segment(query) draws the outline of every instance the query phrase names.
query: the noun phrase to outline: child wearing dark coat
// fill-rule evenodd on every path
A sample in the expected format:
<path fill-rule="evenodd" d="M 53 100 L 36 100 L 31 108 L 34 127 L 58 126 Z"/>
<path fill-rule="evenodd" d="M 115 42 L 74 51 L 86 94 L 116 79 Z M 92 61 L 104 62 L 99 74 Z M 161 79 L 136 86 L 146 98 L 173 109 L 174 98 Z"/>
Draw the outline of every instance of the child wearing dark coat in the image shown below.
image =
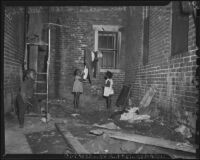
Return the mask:
<path fill-rule="evenodd" d="M 20 128 L 23 128 L 24 126 L 24 117 L 25 113 L 28 109 L 29 112 L 31 107 L 34 112 L 38 112 L 38 106 L 37 101 L 34 95 L 34 87 L 35 73 L 36 75 L 35 70 L 31 69 L 30 69 L 26 72 L 25 79 L 21 84 L 20 87 L 20 91 L 16 98 L 17 106 L 17 114 L 19 122 Z"/>
<path fill-rule="evenodd" d="M 80 73 L 82 72 L 78 69 L 76 69 L 74 73 L 75 78 L 74 76 L 74 78 L 73 91 L 72 91 L 74 95 L 74 106 L 75 112 L 79 107 L 79 102 L 80 94 L 84 93 L 83 92 L 83 85 L 82 83 L 83 79 L 82 75 L 83 77 L 83 73 Z"/>

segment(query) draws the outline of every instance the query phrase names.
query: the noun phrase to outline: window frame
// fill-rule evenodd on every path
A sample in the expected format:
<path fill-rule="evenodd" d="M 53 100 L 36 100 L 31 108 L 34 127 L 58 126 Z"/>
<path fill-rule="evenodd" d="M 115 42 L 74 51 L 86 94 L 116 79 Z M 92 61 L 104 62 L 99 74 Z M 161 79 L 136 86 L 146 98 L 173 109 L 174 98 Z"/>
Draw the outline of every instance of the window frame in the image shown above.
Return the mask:
<path fill-rule="evenodd" d="M 171 32 L 171 55 L 172 57 L 180 55 L 185 53 L 188 52 L 188 44 L 189 28 L 189 17 L 188 15 L 183 13 L 181 9 L 181 2 L 177 1 L 173 1 L 175 2 L 172 2 L 172 14 L 171 18 L 172 16 Z M 186 38 L 185 42 L 185 46 L 183 45 L 179 46 L 177 50 L 174 46 L 176 42 L 177 39 L 173 39 L 178 36 L 176 35 L 178 34 L 174 34 L 174 32 L 178 29 L 173 26 L 179 22 L 176 21 L 178 16 L 179 20 L 180 23 L 180 15 L 184 16 L 188 16 L 186 17 L 187 21 L 186 28 L 187 26 L 187 32 L 184 32 L 184 34 L 186 34 L 184 38 Z M 178 7 L 179 8 L 178 13 L 177 15 L 173 14 L 175 13 L 174 9 L 175 11 Z M 183 49 L 179 49 L 182 48 L 182 46 L 186 47 Z M 179 7 L 174 6 L 176 5 L 179 5 Z M 182 18 L 182 23 L 183 21 L 183 16 Z M 180 4 L 175 4 L 175 3 L 179 3 Z M 182 36 L 181 36 L 182 38 L 184 37 Z M 183 30 L 182 28 L 181 30 Z M 184 41 L 180 41 L 182 42 Z M 177 18 L 174 18 L 175 17 Z"/>
<path fill-rule="evenodd" d="M 118 25 L 93 25 L 93 28 L 95 32 L 95 37 L 94 50 L 99 50 L 99 45 L 98 47 L 99 41 L 98 43 L 99 36 L 99 32 L 103 31 L 105 32 L 109 32 L 116 33 L 117 35 L 117 53 L 115 63 L 116 63 L 114 67 L 110 68 L 102 68 L 100 65 L 100 72 L 101 70 L 103 71 L 107 69 L 111 70 L 115 70 L 116 68 L 116 71 L 119 67 L 119 60 L 121 48 L 121 35 L 120 28 L 122 28 L 122 26 Z"/>
<path fill-rule="evenodd" d="M 149 43 L 150 31 L 149 33 L 150 25 L 150 6 L 144 6 L 143 11 L 143 64 L 144 66 L 148 64 L 149 58 Z"/>
<path fill-rule="evenodd" d="M 113 46 L 114 44 L 113 48 L 100 48 L 99 46 L 99 42 L 98 45 L 98 50 L 100 50 L 103 54 L 103 51 L 107 52 L 106 51 L 110 52 L 108 51 L 114 52 L 109 54 L 115 54 L 112 56 L 113 66 L 110 67 L 112 68 L 107 67 L 109 66 L 105 67 L 103 65 L 103 60 L 101 64 L 100 63 L 101 67 L 101 68 L 105 69 L 107 68 L 111 69 L 116 68 L 118 57 L 118 36 L 117 32 L 103 31 L 98 31 L 98 42 L 99 40 L 100 35 L 104 36 L 105 35 L 106 37 L 106 34 L 112 34 L 110 35 L 114 37 L 114 41 Z"/>

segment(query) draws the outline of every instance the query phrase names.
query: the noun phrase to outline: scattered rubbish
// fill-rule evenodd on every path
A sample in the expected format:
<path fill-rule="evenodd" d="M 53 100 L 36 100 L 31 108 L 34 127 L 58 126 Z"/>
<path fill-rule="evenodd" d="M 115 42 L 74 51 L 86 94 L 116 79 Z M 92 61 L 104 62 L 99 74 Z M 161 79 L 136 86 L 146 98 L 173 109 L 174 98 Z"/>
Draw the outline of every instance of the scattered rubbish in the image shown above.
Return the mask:
<path fill-rule="evenodd" d="M 138 148 L 135 152 L 135 154 L 137 154 L 141 152 L 143 148 L 143 144 L 142 146 Z"/>
<path fill-rule="evenodd" d="M 70 114 L 74 117 L 75 117 L 81 114 L 75 114 L 77 113 L 73 114 Z"/>
<path fill-rule="evenodd" d="M 48 137 L 50 135 L 47 134 L 43 134 L 42 137 Z"/>
<path fill-rule="evenodd" d="M 47 153 L 49 151 L 47 150 L 43 151 L 39 153 Z"/>
<path fill-rule="evenodd" d="M 121 115 L 120 120 L 127 120 L 132 119 L 134 114 L 136 114 L 136 110 L 137 112 L 139 108 L 135 107 L 131 108 L 130 108 L 126 114 L 126 112 Z"/>
<path fill-rule="evenodd" d="M 104 150 L 105 154 L 106 153 L 110 152 L 108 150 Z"/>
<path fill-rule="evenodd" d="M 149 119 L 145 119 L 145 122 L 149 122 L 150 123 L 154 121 L 150 119 Z"/>
<path fill-rule="evenodd" d="M 140 108 L 134 107 L 132 108 L 130 108 L 127 113 L 123 113 L 120 118 L 120 120 L 126 120 L 130 123 L 132 123 L 137 120 L 137 121 L 146 120 L 147 120 L 151 117 L 148 115 L 138 115 L 138 109 Z"/>
<path fill-rule="evenodd" d="M 179 126 L 179 127 L 175 129 L 175 131 L 181 133 L 184 137 L 189 138 L 193 137 L 192 136 L 191 131 L 190 133 L 190 129 L 183 125 Z"/>
<path fill-rule="evenodd" d="M 150 116 L 148 115 L 137 115 L 135 116 L 131 119 L 128 120 L 129 123 L 134 123 L 132 122 L 137 121 L 146 120 L 150 118 Z"/>
<path fill-rule="evenodd" d="M 188 143 L 177 143 L 176 145 L 180 147 L 191 147 L 192 145 Z"/>
<path fill-rule="evenodd" d="M 100 128 L 113 129 L 118 129 L 118 130 L 121 128 L 117 126 L 112 122 L 108 123 L 103 125 L 93 124 L 93 126 L 100 127 Z"/>
<path fill-rule="evenodd" d="M 104 132 L 100 130 L 93 130 L 88 133 L 90 133 L 96 135 L 102 135 Z"/>

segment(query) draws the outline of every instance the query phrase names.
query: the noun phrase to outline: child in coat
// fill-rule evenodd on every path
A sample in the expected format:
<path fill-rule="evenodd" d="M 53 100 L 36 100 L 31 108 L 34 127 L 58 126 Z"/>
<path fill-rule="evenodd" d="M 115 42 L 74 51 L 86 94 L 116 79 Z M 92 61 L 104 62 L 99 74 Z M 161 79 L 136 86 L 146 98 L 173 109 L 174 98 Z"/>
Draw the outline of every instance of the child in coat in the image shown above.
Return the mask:
<path fill-rule="evenodd" d="M 39 111 L 38 104 L 36 97 L 34 95 L 34 86 L 35 74 L 36 74 L 35 70 L 31 69 L 29 69 L 26 73 L 25 80 L 21 83 L 20 90 L 20 91 L 16 98 L 17 106 L 17 114 L 19 122 L 20 128 L 23 128 L 24 126 L 24 116 L 27 110 L 30 111 L 29 109 L 31 108 L 33 111 L 37 113 Z"/>
<path fill-rule="evenodd" d="M 74 95 L 74 106 L 75 112 L 79 107 L 79 102 L 80 94 L 84 93 L 83 92 L 82 75 L 83 77 L 84 73 L 80 73 L 82 72 L 78 69 L 76 69 L 74 73 L 75 79 L 74 77 L 73 91 L 72 91 Z"/>
<path fill-rule="evenodd" d="M 104 94 L 103 94 L 106 99 L 107 108 L 110 113 L 111 107 L 111 98 L 114 93 L 113 86 L 113 82 L 112 78 L 113 74 L 109 71 L 107 71 L 105 77 L 105 83 L 104 90 Z"/>

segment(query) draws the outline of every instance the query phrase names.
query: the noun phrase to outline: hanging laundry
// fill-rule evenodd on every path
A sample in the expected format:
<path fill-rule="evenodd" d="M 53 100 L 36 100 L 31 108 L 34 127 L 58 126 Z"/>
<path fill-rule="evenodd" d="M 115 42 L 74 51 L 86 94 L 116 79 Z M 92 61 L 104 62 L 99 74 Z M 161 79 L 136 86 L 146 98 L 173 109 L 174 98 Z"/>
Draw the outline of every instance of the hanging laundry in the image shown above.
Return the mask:
<path fill-rule="evenodd" d="M 92 61 L 92 65 L 93 77 L 96 78 L 97 69 L 98 55 L 98 51 L 92 51 L 91 53 Z"/>
<path fill-rule="evenodd" d="M 83 78 L 84 80 L 88 79 L 88 80 L 91 85 L 91 81 L 89 72 L 89 68 L 88 63 L 86 59 L 86 48 L 83 49 L 84 59 L 84 72 L 83 70 L 84 74 Z"/>

